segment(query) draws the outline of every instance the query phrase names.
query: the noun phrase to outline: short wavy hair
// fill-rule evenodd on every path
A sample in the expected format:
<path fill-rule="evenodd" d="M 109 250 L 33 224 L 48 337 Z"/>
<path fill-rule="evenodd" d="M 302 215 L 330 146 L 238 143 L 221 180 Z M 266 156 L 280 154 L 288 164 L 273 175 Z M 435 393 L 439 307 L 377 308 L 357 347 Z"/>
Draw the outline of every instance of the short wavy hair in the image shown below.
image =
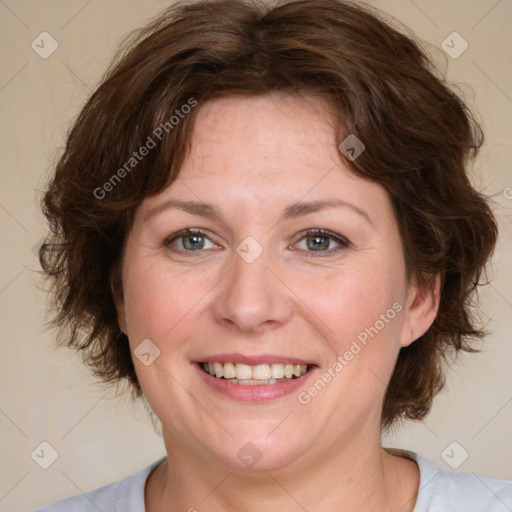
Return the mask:
<path fill-rule="evenodd" d="M 176 179 L 188 150 L 196 114 L 206 100 L 233 95 L 259 95 L 277 91 L 290 94 L 313 95 L 327 99 L 336 122 L 334 129 L 340 143 L 349 134 L 354 134 L 365 144 L 365 151 L 355 160 L 339 155 L 354 174 L 379 183 L 389 194 L 400 230 L 408 278 L 428 286 L 433 275 L 441 275 L 441 299 L 436 319 L 426 333 L 411 345 L 401 349 L 383 402 L 382 427 L 387 429 L 398 419 L 422 419 L 430 409 L 432 400 L 444 384 L 446 355 L 461 351 L 476 351 L 471 342 L 485 334 L 479 323 L 476 291 L 497 239 L 497 225 L 487 198 L 471 185 L 466 169 L 483 142 L 482 131 L 464 102 L 433 66 L 428 54 L 407 30 L 395 28 L 383 15 L 371 7 L 344 0 L 311 0 L 264 2 L 215 0 L 180 2 L 171 6 L 144 28 L 131 35 L 70 129 L 64 150 L 43 194 L 42 208 L 51 230 L 40 250 L 40 262 L 51 287 L 54 314 L 51 323 L 59 329 L 58 342 L 77 349 L 92 372 L 106 383 L 127 381 L 134 397 L 142 396 L 126 336 L 120 335 L 114 297 L 122 294 L 121 270 L 123 250 L 136 209 L 144 199 L 163 190 Z M 149 145 L 149 137 L 154 144 L 143 159 L 137 152 Z"/>

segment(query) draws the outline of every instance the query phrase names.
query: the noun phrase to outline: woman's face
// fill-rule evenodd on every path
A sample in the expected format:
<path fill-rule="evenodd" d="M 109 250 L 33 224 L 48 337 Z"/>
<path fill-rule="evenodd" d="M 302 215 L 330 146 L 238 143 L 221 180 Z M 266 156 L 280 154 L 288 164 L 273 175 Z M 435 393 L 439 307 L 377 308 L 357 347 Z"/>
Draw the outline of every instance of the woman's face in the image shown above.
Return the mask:
<path fill-rule="evenodd" d="M 210 101 L 200 107 L 189 153 L 177 181 L 157 195 L 146 199 L 137 210 L 126 248 L 123 266 L 123 299 L 118 304 L 120 324 L 129 337 L 136 371 L 146 398 L 162 422 L 166 443 L 200 458 L 240 469 L 247 467 L 276 468 L 291 464 L 309 464 L 340 449 L 358 451 L 380 441 L 380 419 L 383 398 L 399 349 L 423 334 L 435 317 L 429 297 L 407 283 L 399 231 L 387 193 L 380 185 L 354 176 L 342 162 L 327 105 L 321 99 L 274 95 L 246 98 L 232 97 Z M 299 378 L 285 379 L 296 372 Z M 182 233 L 187 229 L 201 233 Z"/>

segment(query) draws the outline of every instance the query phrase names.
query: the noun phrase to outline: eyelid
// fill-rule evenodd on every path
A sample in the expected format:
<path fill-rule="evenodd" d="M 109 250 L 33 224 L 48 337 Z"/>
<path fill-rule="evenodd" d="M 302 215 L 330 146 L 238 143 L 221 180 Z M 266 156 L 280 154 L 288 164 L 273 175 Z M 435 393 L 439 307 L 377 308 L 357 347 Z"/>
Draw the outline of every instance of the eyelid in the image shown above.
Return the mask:
<path fill-rule="evenodd" d="M 186 235 L 200 235 L 205 238 L 209 240 L 212 244 L 217 245 L 211 238 L 206 231 L 198 228 L 186 228 L 175 233 L 164 239 L 162 244 L 164 247 L 168 247 L 176 240 Z M 182 252 L 191 253 L 199 253 L 204 252 L 204 250 L 194 251 L 189 251 L 178 249 L 173 252 L 184 253 Z"/>
<path fill-rule="evenodd" d="M 331 238 L 336 240 L 342 244 L 350 245 L 350 241 L 345 237 L 328 230 L 324 229 L 316 228 L 308 229 L 301 233 L 301 236 L 305 236 L 307 235 L 311 236 L 320 234 L 321 235 L 328 236 Z"/>
<path fill-rule="evenodd" d="M 352 243 L 345 237 L 325 229 L 315 228 L 313 229 L 309 229 L 302 232 L 298 234 L 298 240 L 293 244 L 295 245 L 303 239 L 308 236 L 313 236 L 318 235 L 329 238 L 335 241 L 339 246 L 325 251 L 308 251 L 302 250 L 307 256 L 318 257 L 328 257 L 338 253 L 342 250 L 352 247 Z"/>
<path fill-rule="evenodd" d="M 352 246 L 351 242 L 346 237 L 337 234 L 325 229 L 315 228 L 302 231 L 297 236 L 297 241 L 292 245 L 295 245 L 306 237 L 318 235 L 334 240 L 339 246 L 325 251 L 315 251 L 299 250 L 308 256 L 327 257 Z M 217 245 L 210 237 L 206 231 L 198 228 L 185 228 L 167 237 L 163 242 L 163 246 L 168 247 L 176 240 L 186 235 L 199 235 L 207 239 L 213 244 Z M 172 252 L 185 253 L 201 253 L 206 251 L 204 250 L 196 250 L 198 251 L 178 249 Z"/>

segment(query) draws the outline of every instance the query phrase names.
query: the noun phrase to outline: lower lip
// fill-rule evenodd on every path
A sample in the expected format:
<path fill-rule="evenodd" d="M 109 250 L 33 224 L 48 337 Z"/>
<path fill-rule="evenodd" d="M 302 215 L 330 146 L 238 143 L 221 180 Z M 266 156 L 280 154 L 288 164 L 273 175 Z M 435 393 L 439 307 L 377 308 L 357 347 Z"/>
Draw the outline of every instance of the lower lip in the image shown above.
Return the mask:
<path fill-rule="evenodd" d="M 196 362 L 195 366 L 205 382 L 209 386 L 215 391 L 223 394 L 235 400 L 242 401 L 266 401 L 276 399 L 297 392 L 306 382 L 313 373 L 315 373 L 316 367 L 309 369 L 307 373 L 298 378 L 274 384 L 260 385 L 247 385 L 231 383 L 227 380 L 214 377 L 207 373 Z"/>

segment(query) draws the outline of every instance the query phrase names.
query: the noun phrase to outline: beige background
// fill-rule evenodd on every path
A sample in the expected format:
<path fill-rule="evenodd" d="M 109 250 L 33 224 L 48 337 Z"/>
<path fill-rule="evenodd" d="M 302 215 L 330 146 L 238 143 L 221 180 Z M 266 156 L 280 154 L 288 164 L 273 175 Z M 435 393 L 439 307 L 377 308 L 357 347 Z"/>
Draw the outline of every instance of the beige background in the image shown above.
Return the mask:
<path fill-rule="evenodd" d="M 122 36 L 147 21 L 168 3 L 163 1 L 37 0 L 0 0 L 0 36 L 2 48 L 0 72 L 0 103 L 1 114 L 0 227 L 1 231 L 0 302 L 2 370 L 0 374 L 0 511 L 19 512 L 120 479 L 144 467 L 164 454 L 163 443 L 154 431 L 142 405 L 131 406 L 128 399 L 110 400 L 69 349 L 54 349 L 54 333 L 44 330 L 45 295 L 36 288 L 38 263 L 34 254 L 46 230 L 35 199 L 70 123 L 100 77 Z M 502 232 L 491 272 L 492 284 L 481 292 L 482 305 L 490 320 L 490 334 L 480 355 L 465 356 L 449 376 L 448 387 L 442 392 L 425 424 L 403 426 L 394 438 L 384 440 L 387 446 L 405 447 L 423 454 L 442 469 L 451 470 L 441 454 L 454 440 L 459 444 L 450 455 L 459 461 L 466 450 L 468 457 L 458 470 L 512 479 L 512 380 L 511 373 L 512 345 L 510 335 L 512 324 L 512 234 L 511 217 L 512 209 L 512 129 L 511 2 L 492 0 L 414 0 L 373 1 L 437 48 L 436 61 L 460 87 L 486 129 L 487 139 L 473 177 L 478 187 L 493 196 Z M 456 59 L 446 56 L 440 48 L 443 40 L 455 30 L 470 44 L 467 50 Z M 58 50 L 44 60 L 31 48 L 31 42 L 44 30 L 58 42 Z M 54 463 L 45 471 L 35 463 L 30 454 L 45 440 L 59 453 Z"/>

